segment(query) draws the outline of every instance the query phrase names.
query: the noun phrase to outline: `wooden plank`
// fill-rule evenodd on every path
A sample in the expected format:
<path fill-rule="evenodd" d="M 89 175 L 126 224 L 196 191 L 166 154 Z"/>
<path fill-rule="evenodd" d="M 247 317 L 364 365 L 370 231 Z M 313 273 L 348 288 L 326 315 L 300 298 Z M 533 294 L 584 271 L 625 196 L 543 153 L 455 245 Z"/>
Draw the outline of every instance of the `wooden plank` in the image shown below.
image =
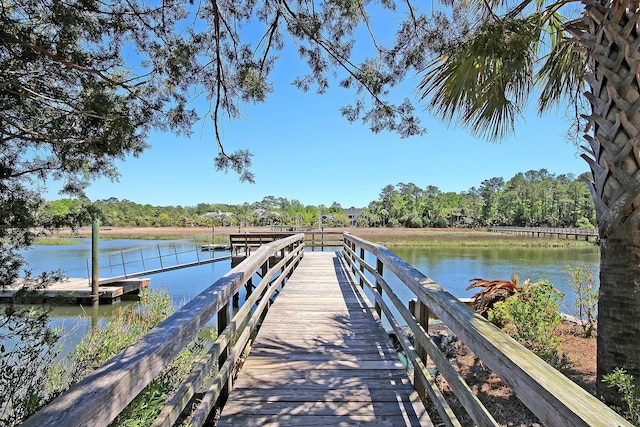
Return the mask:
<path fill-rule="evenodd" d="M 290 402 L 320 401 L 333 402 L 364 402 L 368 403 L 379 402 L 396 402 L 404 399 L 408 400 L 411 394 L 416 393 L 412 386 L 408 385 L 402 388 L 380 388 L 374 389 L 364 386 L 357 388 L 324 390 L 317 387 L 302 389 L 298 388 L 294 389 L 284 388 L 274 390 L 264 387 L 247 389 L 245 388 L 236 390 L 235 400 L 246 402 L 256 401 L 269 402 L 279 402 L 283 401 Z"/>
<path fill-rule="evenodd" d="M 51 284 L 46 288 L 40 291 L 39 295 L 45 299 L 55 299 L 67 301 L 82 300 L 91 298 L 92 292 L 89 279 L 83 278 L 66 278 Z M 106 278 L 100 281 L 99 292 L 101 301 L 106 301 L 118 299 L 125 294 L 137 292 L 149 286 L 150 282 L 150 278 L 119 279 Z M 10 286 L 6 287 L 0 291 L 0 299 L 11 299 L 19 291 L 23 284 L 20 279 Z"/>
<path fill-rule="evenodd" d="M 372 424 L 379 425 L 432 425 L 422 405 L 416 406 L 417 395 L 376 313 L 349 272 L 343 266 L 335 253 L 327 252 L 307 253 L 276 299 L 266 317 L 222 413 L 217 426 L 250 425 L 296 425 L 300 426 Z"/>
<path fill-rule="evenodd" d="M 279 401 L 272 401 L 258 402 L 254 400 L 235 400 L 225 405 L 224 412 L 230 415 L 250 413 L 254 416 L 257 415 L 278 415 L 301 414 L 319 416 L 376 415 L 397 416 L 399 421 L 403 416 L 403 407 L 396 402 L 373 402 L 333 401 L 321 399 L 316 401 L 308 399 L 303 399 L 295 402 L 289 401 L 277 402 Z M 227 425 L 219 421 L 218 426 Z M 407 398 L 406 405 L 411 406 Z M 376 422 L 374 417 L 371 422 Z"/>
<path fill-rule="evenodd" d="M 240 390 L 246 387 L 255 390 L 262 388 L 270 388 L 276 390 L 274 386 L 286 380 L 290 387 L 302 390 L 310 388 L 314 389 L 318 387 L 334 389 L 343 388 L 354 390 L 362 388 L 375 389 L 386 388 L 384 389 L 396 388 L 403 389 L 407 386 L 413 390 L 413 386 L 407 377 L 390 371 L 372 370 L 373 371 L 360 370 L 356 377 L 353 372 L 342 370 L 326 370 L 309 372 L 311 371 L 284 372 L 280 370 L 256 370 L 243 372 L 243 382 L 235 385 L 234 390 Z"/>
<path fill-rule="evenodd" d="M 307 427 L 330 426 L 340 426 L 351 427 L 355 425 L 365 425 L 373 422 L 377 426 L 386 426 L 393 427 L 397 426 L 397 417 L 367 414 L 368 415 L 352 414 L 345 416 L 340 416 L 296 415 L 287 414 L 267 415 L 259 415 L 237 414 L 224 425 L 244 427 L 249 426 L 274 427 Z"/>

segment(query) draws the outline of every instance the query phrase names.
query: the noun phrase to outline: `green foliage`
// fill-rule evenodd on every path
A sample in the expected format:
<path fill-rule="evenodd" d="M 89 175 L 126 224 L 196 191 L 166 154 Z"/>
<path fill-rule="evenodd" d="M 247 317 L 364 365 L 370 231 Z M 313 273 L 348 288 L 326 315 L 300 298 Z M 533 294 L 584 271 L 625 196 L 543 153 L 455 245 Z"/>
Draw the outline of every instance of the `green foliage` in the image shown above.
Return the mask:
<path fill-rule="evenodd" d="M 572 30 L 567 17 L 576 13 L 575 7 L 562 2 L 543 2 L 515 1 L 511 2 L 459 2 L 447 3 L 451 8 L 439 18 L 439 43 L 433 43 L 431 52 L 435 58 L 426 68 L 419 88 L 422 99 L 428 100 L 428 110 L 447 121 L 451 121 L 490 141 L 503 140 L 514 131 L 516 122 L 523 114 L 535 86 L 540 87 L 538 103 L 540 114 L 554 107 L 565 107 L 576 125 L 580 123 L 579 115 L 585 103 L 579 101 L 579 94 L 583 92 L 585 63 L 585 48 L 572 36 L 577 30 Z"/>
<path fill-rule="evenodd" d="M 136 399 L 130 403 L 111 425 L 114 426 L 139 427 L 150 426 L 161 409 L 165 401 L 168 385 L 166 381 L 158 380 L 154 380 L 144 389 Z"/>
<path fill-rule="evenodd" d="M 19 307 L 11 304 L 4 307 L 3 314 L 0 318 L 0 424 L 10 426 L 17 425 L 34 413 L 50 399 L 50 389 L 47 385 L 49 372 L 60 349 L 58 342 L 60 335 L 60 330 L 52 330 L 48 325 L 48 311 L 45 307 L 33 306 L 27 306 Z"/>
<path fill-rule="evenodd" d="M 497 140 L 512 132 L 515 118 L 526 103 L 529 94 L 533 86 L 534 65 L 536 58 L 536 43 L 541 35 L 536 16 L 517 18 L 507 16 L 502 19 L 482 21 L 475 32 L 445 56 L 439 57 L 429 65 L 419 89 L 422 93 L 422 98 L 430 98 L 429 107 L 432 112 L 448 121 L 455 120 L 457 124 L 468 127 L 473 133 L 483 136 L 490 140 Z"/>
<path fill-rule="evenodd" d="M 159 413 L 166 402 L 167 397 L 171 392 L 176 390 L 189 373 L 197 357 L 201 356 L 201 347 L 196 343 L 193 347 L 182 350 L 171 363 L 162 371 L 160 375 L 149 384 L 122 412 L 112 423 L 112 426 L 145 427 L 151 425 Z"/>
<path fill-rule="evenodd" d="M 591 337 L 597 322 L 597 312 L 599 289 L 595 282 L 594 271 L 592 266 L 587 264 L 581 264 L 574 267 L 567 265 L 564 271 L 570 275 L 569 283 L 576 297 L 574 304 L 574 312 L 579 321 L 585 337 Z"/>
<path fill-rule="evenodd" d="M 636 394 L 636 387 L 634 383 L 634 377 L 626 372 L 624 369 L 616 368 L 611 374 L 604 375 L 602 381 L 610 388 L 615 388 L 617 392 L 618 392 L 625 407 L 623 408 L 615 408 L 625 418 L 635 426 L 640 426 L 640 399 Z"/>
<path fill-rule="evenodd" d="M 103 364 L 123 349 L 132 344 L 174 311 L 173 302 L 167 293 L 145 289 L 141 293 L 140 303 L 116 316 L 102 328 L 90 331 L 67 359 L 59 362 L 50 370 L 47 388 L 52 396 L 59 394 Z M 151 424 L 163 406 L 168 395 L 175 390 L 189 373 L 194 362 L 203 355 L 202 337 L 179 353 L 169 365 L 164 368 L 160 375 L 149 384 L 125 409 L 113 423 L 113 425 L 136 426 L 147 426 Z M 205 334 L 212 333 L 208 330 Z"/>
<path fill-rule="evenodd" d="M 507 181 L 497 177 L 482 181 L 480 186 L 458 194 L 450 192 L 444 193 L 434 186 L 420 188 L 413 184 L 400 183 L 395 186 L 389 185 L 383 188 L 378 199 L 369 204 L 366 218 L 368 226 L 411 227 L 472 227 L 497 225 L 555 227 L 575 227 L 588 224 L 587 218 L 595 219 L 595 211 L 588 188 L 579 176 L 567 175 L 554 175 L 544 169 L 519 173 Z"/>
<path fill-rule="evenodd" d="M 104 328 L 93 330 L 85 336 L 75 349 L 71 358 L 71 368 L 69 374 L 69 385 L 76 382 L 117 354 L 121 350 L 133 343 L 173 312 L 173 304 L 170 296 L 164 292 L 159 292 L 146 289 L 140 293 L 141 300 L 135 308 L 129 309 L 116 316 L 106 324 Z"/>
<path fill-rule="evenodd" d="M 564 296 L 551 285 L 546 279 L 539 282 L 533 283 L 527 281 L 519 288 L 519 292 L 503 301 L 497 302 L 488 312 L 488 320 L 500 327 L 533 352 L 556 368 L 566 367 L 567 362 L 563 355 L 559 355 L 558 348 L 561 341 L 554 333 L 562 318 L 559 312 L 559 306 Z"/>

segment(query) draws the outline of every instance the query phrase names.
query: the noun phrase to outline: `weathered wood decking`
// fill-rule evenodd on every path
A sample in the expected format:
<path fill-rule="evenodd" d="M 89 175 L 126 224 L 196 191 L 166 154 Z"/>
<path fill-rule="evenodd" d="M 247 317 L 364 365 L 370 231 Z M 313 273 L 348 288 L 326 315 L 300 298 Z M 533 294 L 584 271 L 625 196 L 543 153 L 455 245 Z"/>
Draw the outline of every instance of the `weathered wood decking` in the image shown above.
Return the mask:
<path fill-rule="evenodd" d="M 67 278 L 53 283 L 38 293 L 39 299 L 63 303 L 89 304 L 91 301 L 91 295 L 92 291 L 91 287 L 90 280 L 86 278 Z M 150 285 L 150 278 L 106 278 L 99 281 L 99 296 L 100 304 L 111 304 L 119 302 L 125 294 L 136 294 Z M 21 281 L 17 282 L 0 290 L 0 302 L 13 299 L 23 285 Z"/>
<path fill-rule="evenodd" d="M 379 318 L 339 255 L 333 252 L 307 252 L 268 313 L 222 413 L 218 426 L 294 425 L 299 426 L 357 425 L 362 424 L 404 426 L 427 426 L 432 425 L 393 348 Z"/>

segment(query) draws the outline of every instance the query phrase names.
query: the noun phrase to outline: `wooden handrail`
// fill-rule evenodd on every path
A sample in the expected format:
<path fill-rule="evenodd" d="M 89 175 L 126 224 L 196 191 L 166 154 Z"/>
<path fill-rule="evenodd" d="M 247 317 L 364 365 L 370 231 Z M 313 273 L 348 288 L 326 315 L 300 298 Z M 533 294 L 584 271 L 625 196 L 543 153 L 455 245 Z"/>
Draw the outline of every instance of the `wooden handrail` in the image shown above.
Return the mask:
<path fill-rule="evenodd" d="M 297 234 L 262 246 L 250 257 L 234 268 L 144 336 L 65 392 L 23 423 L 24 426 L 56 425 L 60 427 L 106 425 L 116 418 L 120 413 L 162 370 L 178 353 L 190 343 L 213 316 L 228 308 L 229 302 L 240 289 L 261 267 L 266 274 L 260 284 L 263 288 L 255 290 L 253 302 L 268 285 L 271 292 L 285 279 L 303 254 L 304 234 Z M 211 354 L 216 357 L 226 351 L 228 362 L 220 371 L 216 381 L 223 384 L 227 381 L 236 359 L 244 344 L 239 342 L 233 349 L 227 348 L 238 321 L 237 316 L 220 332 Z M 273 256 L 278 253 L 283 257 L 275 267 L 269 264 Z M 247 340 L 250 334 L 243 330 L 242 336 Z M 258 321 L 254 319 L 251 323 L 253 328 Z M 272 283 L 268 280 L 278 274 Z M 247 308 L 240 315 L 246 315 Z"/>
<path fill-rule="evenodd" d="M 381 269 L 370 265 L 365 266 L 364 255 L 365 250 L 373 254 L 386 271 L 392 272 L 415 295 L 419 302 L 440 319 L 495 373 L 507 383 L 523 403 L 544 423 L 551 426 L 630 426 L 632 425 L 607 406 L 539 358 L 508 335 L 483 318 L 436 283 L 386 248 L 345 233 L 344 238 L 345 259 L 352 267 L 353 272 L 366 279 L 363 269 L 373 276 L 375 281 L 385 287 L 382 275 L 375 273 Z M 420 346 L 426 347 L 427 352 L 439 351 L 428 343 L 428 337 L 425 331 L 418 323 L 418 318 L 408 323 Z M 469 397 L 463 395 L 460 399 L 474 421 L 480 425 L 491 425 L 491 420 L 484 417 L 480 408 L 470 410 L 469 405 L 475 405 Z M 416 359 L 416 354 L 409 352 L 418 376 L 422 368 L 422 361 Z M 458 396 L 460 387 L 451 387 Z M 374 297 L 382 300 L 373 287 Z M 432 357 L 437 364 L 439 357 Z M 394 316 L 385 310 L 385 315 Z"/>

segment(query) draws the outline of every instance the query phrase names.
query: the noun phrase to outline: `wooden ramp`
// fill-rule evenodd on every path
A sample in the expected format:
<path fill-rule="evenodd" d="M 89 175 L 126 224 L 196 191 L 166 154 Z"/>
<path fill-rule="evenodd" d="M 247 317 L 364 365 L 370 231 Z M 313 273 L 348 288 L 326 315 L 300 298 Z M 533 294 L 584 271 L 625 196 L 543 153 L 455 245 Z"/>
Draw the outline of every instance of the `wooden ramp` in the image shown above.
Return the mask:
<path fill-rule="evenodd" d="M 377 315 L 348 270 L 339 254 L 332 252 L 307 252 L 299 265 L 270 309 L 221 415 L 218 426 L 320 426 L 351 425 L 430 426 L 431 422 L 407 377 L 404 370 Z"/>

